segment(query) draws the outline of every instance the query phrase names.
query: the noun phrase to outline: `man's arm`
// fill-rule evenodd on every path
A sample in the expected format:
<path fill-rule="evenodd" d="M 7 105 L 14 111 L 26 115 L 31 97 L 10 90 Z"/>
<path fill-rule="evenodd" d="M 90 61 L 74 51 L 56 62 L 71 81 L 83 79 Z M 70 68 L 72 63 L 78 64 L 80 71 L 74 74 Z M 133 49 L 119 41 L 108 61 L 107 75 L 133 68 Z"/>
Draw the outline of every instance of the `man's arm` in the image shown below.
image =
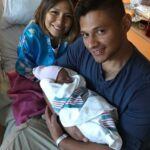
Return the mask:
<path fill-rule="evenodd" d="M 128 106 L 128 110 L 127 108 L 120 118 L 120 123 L 119 127 L 122 129 L 119 129 L 121 133 L 121 135 L 123 139 L 123 149 L 141 150 L 145 144 L 150 143 L 150 100 L 150 86 L 148 83 L 147 86 L 143 87 L 136 93 L 134 93 L 134 97 L 132 97 Z"/>
<path fill-rule="evenodd" d="M 69 137 L 65 139 L 59 144 L 59 148 L 60 147 L 65 150 L 111 150 L 108 146 L 100 144 L 93 143 L 89 142 L 83 142 L 77 141 Z"/>
<path fill-rule="evenodd" d="M 108 146 L 94 143 L 88 142 L 83 142 L 76 140 L 72 139 L 74 138 L 68 137 L 64 139 L 60 142 L 59 147 L 63 149 L 64 150 L 111 150 Z M 47 107 L 45 112 L 46 122 L 48 128 L 51 134 L 51 136 L 55 142 L 60 136 L 62 136 L 64 132 L 63 131 L 61 127 L 57 121 L 57 117 L 56 114 L 53 114 L 48 111 L 48 107 Z"/>

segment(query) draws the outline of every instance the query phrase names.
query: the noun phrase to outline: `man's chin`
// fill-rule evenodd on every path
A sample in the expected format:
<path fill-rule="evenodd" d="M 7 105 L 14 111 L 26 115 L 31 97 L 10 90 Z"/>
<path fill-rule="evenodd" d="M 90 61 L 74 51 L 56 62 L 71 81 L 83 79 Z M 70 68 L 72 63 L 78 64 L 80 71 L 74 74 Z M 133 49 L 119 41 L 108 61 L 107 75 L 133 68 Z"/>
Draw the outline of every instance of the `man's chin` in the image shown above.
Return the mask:
<path fill-rule="evenodd" d="M 106 60 L 105 59 L 94 57 L 94 60 L 98 63 L 102 63 Z"/>

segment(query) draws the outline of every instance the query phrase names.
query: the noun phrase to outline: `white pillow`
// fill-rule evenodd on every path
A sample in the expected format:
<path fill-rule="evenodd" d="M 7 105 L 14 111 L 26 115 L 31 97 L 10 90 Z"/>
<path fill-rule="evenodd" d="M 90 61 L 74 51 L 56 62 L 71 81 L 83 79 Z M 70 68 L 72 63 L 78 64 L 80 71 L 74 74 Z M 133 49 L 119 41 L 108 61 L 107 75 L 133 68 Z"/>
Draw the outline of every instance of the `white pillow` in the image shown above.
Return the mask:
<path fill-rule="evenodd" d="M 9 24 L 27 24 L 33 17 L 35 11 L 39 5 L 41 1 L 42 0 L 2 0 L 4 8 L 3 17 Z"/>

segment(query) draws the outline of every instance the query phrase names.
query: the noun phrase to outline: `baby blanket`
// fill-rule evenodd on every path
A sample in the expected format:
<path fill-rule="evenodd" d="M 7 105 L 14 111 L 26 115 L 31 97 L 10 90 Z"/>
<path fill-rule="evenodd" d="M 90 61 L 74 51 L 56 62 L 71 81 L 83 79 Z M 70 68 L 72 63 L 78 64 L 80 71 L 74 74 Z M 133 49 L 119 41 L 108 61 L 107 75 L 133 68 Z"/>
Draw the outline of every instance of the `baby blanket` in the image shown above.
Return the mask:
<path fill-rule="evenodd" d="M 105 99 L 94 92 L 85 88 L 85 82 L 83 78 L 80 77 L 82 76 L 77 75 L 72 75 L 73 81 L 74 82 L 70 83 L 66 83 L 62 84 L 54 83 L 54 81 L 49 79 L 43 79 L 40 81 L 40 85 L 53 109 L 59 116 L 61 122 L 64 127 L 66 127 L 77 126 L 86 138 L 87 137 L 90 141 L 103 144 L 107 144 L 112 148 L 117 150 L 121 149 L 122 143 L 121 137 L 120 137 L 118 133 L 114 122 L 117 118 L 117 112 L 116 108 L 110 105 Z"/>

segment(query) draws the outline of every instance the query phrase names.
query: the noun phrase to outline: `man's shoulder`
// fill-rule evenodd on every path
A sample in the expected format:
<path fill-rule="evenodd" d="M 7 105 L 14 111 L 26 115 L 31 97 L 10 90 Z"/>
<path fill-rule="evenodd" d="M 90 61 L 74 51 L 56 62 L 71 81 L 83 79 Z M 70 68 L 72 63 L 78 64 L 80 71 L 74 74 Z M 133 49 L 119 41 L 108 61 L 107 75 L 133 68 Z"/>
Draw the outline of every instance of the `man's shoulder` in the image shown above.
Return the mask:
<path fill-rule="evenodd" d="M 74 42 L 69 45 L 72 47 L 84 47 L 85 49 L 84 41 L 83 43 L 83 38 L 80 36 L 78 36 Z"/>
<path fill-rule="evenodd" d="M 69 53 L 79 56 L 77 57 L 79 58 L 84 55 L 85 57 L 90 54 L 89 53 L 89 52 L 85 46 L 83 40 L 83 38 L 79 36 L 80 37 L 76 37 L 78 38 L 72 43 L 68 46 Z"/>
<path fill-rule="evenodd" d="M 75 61 L 76 63 L 77 65 L 78 63 L 78 70 L 82 70 L 82 69 L 87 67 L 87 63 L 92 67 L 90 68 L 94 68 L 92 66 L 94 65 L 95 67 L 96 62 L 92 55 L 86 47 L 84 43 L 83 39 L 80 35 L 75 41 L 68 46 L 67 53 L 68 58 L 69 58 Z"/>
<path fill-rule="evenodd" d="M 139 72 L 145 70 L 146 71 L 150 71 L 150 62 L 143 54 L 139 52 L 140 51 L 135 48 L 134 53 L 132 59 L 134 64 L 133 64 L 138 71 Z"/>
<path fill-rule="evenodd" d="M 131 81 L 136 83 L 136 85 L 139 84 L 137 85 L 146 84 L 144 83 L 149 82 L 150 84 L 150 61 L 145 57 L 136 49 L 135 50 L 133 53 L 133 55 L 129 61 L 127 65 L 126 70 L 129 73 L 127 73 L 129 81 L 131 80 Z"/>

